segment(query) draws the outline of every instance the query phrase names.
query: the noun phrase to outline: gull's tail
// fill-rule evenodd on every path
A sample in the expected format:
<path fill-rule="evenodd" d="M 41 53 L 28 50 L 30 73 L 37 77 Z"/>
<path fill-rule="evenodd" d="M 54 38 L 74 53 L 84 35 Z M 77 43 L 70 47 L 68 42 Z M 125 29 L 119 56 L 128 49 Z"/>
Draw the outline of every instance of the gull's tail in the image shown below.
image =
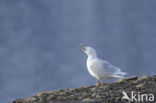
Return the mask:
<path fill-rule="evenodd" d="M 121 72 L 120 68 L 113 76 L 117 78 L 123 78 L 121 79 L 125 78 L 124 75 L 128 74 L 125 72 Z"/>

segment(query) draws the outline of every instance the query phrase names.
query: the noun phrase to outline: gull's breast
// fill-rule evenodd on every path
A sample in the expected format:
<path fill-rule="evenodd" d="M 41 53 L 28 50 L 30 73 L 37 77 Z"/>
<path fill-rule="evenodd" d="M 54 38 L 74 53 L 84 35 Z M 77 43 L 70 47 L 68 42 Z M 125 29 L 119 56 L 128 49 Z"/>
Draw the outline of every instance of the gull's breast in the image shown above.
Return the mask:
<path fill-rule="evenodd" d="M 102 65 L 98 59 L 93 59 L 95 60 L 87 60 L 87 67 L 90 74 L 97 79 L 99 79 L 103 77 L 104 75 L 104 70 L 102 66 Z"/>

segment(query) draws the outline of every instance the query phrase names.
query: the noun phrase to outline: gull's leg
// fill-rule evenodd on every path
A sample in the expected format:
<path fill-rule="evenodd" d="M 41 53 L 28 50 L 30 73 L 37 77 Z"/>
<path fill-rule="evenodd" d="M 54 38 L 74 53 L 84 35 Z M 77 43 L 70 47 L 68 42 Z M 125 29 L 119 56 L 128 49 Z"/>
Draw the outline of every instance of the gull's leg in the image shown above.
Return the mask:
<path fill-rule="evenodd" d="M 99 89 L 99 80 L 97 80 L 96 85 Z"/>
<path fill-rule="evenodd" d="M 101 88 L 103 88 L 103 83 L 104 79 L 101 79 Z"/>

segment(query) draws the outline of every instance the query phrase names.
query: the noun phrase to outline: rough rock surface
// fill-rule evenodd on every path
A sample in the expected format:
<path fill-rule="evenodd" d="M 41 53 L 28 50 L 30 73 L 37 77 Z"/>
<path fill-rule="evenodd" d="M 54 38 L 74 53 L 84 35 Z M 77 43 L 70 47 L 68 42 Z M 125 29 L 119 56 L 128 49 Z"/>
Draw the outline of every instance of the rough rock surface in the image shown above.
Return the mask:
<path fill-rule="evenodd" d="M 83 102 L 88 103 L 88 102 L 95 103 L 133 103 L 128 100 L 122 100 L 123 93 L 121 92 L 124 91 L 128 94 L 129 97 L 131 95 L 131 91 L 139 95 L 144 94 L 154 94 L 154 102 L 146 102 L 149 103 L 156 103 L 156 75 L 152 76 L 153 77 L 144 76 L 140 78 L 134 77 L 127 78 L 123 80 L 119 80 L 113 83 L 106 83 L 103 88 L 98 88 L 95 86 L 90 86 L 72 89 L 62 90 L 62 89 L 54 91 L 48 91 L 40 92 L 39 94 L 22 99 L 17 99 L 11 103 L 85 103 Z M 144 98 L 143 97 L 144 101 L 140 103 L 146 103 L 145 100 L 147 98 Z M 134 103 L 138 103 L 139 102 L 134 102 Z"/>

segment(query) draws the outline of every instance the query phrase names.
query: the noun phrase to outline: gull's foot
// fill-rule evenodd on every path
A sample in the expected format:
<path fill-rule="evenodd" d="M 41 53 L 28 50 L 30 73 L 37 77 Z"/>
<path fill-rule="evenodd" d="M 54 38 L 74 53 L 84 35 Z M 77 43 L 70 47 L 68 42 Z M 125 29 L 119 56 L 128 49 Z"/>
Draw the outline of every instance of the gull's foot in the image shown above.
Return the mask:
<path fill-rule="evenodd" d="M 96 84 L 97 88 L 99 88 L 99 81 L 97 81 Z"/>
<path fill-rule="evenodd" d="M 103 88 L 103 83 L 101 83 L 101 88 Z"/>
<path fill-rule="evenodd" d="M 102 78 L 101 83 L 101 88 L 103 88 L 103 82 L 104 80 Z"/>

